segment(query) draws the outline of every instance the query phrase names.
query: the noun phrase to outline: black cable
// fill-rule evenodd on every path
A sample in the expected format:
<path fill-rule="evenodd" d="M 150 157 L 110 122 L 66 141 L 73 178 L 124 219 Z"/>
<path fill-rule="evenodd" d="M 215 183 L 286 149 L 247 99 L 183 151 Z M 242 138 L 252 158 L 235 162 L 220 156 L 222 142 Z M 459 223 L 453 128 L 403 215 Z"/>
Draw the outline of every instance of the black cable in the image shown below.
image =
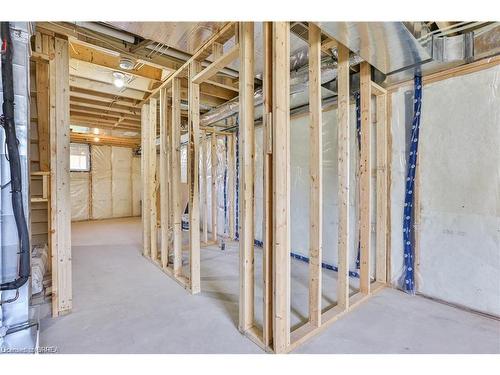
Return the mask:
<path fill-rule="evenodd" d="M 14 115 L 14 99 L 13 76 L 12 49 L 9 22 L 1 22 L 1 36 L 2 48 L 1 63 L 3 91 L 3 124 L 5 135 L 9 160 L 11 183 L 12 208 L 17 229 L 18 238 L 20 247 L 19 256 L 19 264 L 18 277 L 11 281 L 0 284 L 0 291 L 19 289 L 28 281 L 30 274 L 29 234 L 24 211 L 22 192 L 22 175 L 21 164 L 18 146 L 19 144 L 16 134 Z"/>

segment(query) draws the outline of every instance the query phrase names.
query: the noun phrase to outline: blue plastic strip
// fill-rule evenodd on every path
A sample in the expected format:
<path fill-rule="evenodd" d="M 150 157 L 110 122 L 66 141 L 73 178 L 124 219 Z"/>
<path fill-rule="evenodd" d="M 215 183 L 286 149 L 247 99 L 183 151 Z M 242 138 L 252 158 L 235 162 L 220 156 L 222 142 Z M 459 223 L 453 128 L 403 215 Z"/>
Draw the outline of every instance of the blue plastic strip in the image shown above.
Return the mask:
<path fill-rule="evenodd" d="M 309 263 L 309 258 L 300 254 L 295 253 L 291 252 L 290 255 L 293 258 Z M 338 268 L 337 266 L 322 262 L 322 268 L 323 268 L 337 272 L 338 272 Z M 359 278 L 359 272 L 349 271 L 349 275 L 350 277 Z M 263 247 L 263 242 L 258 240 L 254 239 L 254 245 L 258 247 Z"/>
<path fill-rule="evenodd" d="M 415 294 L 414 255 L 414 239 L 412 235 L 413 221 L 414 183 L 416 170 L 418 150 L 418 143 L 420 124 L 422 97 L 422 76 L 416 75 L 414 79 L 414 111 L 411 132 L 410 147 L 408 161 L 408 168 L 407 172 L 403 224 L 404 256 L 404 282 L 403 289 L 410 294 Z"/>
<path fill-rule="evenodd" d="M 225 157 L 226 163 L 224 171 L 224 183 L 223 187 L 224 203 L 224 233 L 227 234 L 228 225 L 227 218 L 227 174 L 228 156 L 228 152 L 227 148 L 228 144 L 228 139 L 227 134 L 224 139 L 225 143 Z"/>
<path fill-rule="evenodd" d="M 359 159 L 361 156 L 361 121 L 360 98 L 360 94 L 361 93 L 357 92 L 354 94 L 355 98 L 356 121 L 356 132 L 358 147 L 358 151 Z M 356 269 L 359 270 L 360 268 L 360 231 L 359 229 L 358 242 L 358 249 L 356 261 Z"/>
<path fill-rule="evenodd" d="M 238 126 L 238 130 L 236 132 L 236 188 L 236 210 L 235 219 L 236 223 L 235 228 L 235 239 L 238 240 L 239 238 L 239 177 L 240 179 L 239 172 L 239 116 L 237 116 L 236 119 L 236 126 Z"/>

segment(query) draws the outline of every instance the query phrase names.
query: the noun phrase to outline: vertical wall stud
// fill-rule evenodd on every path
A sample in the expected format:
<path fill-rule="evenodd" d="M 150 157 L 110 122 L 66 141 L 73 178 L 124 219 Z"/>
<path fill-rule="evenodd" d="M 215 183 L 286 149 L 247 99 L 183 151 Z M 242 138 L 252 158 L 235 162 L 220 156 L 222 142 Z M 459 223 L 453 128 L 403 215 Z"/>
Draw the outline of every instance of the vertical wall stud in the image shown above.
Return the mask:
<path fill-rule="evenodd" d="M 371 226 L 371 119 L 371 66 L 366 62 L 362 62 L 360 70 L 361 130 L 360 183 L 360 292 L 366 294 L 370 294 L 370 248 Z"/>
<path fill-rule="evenodd" d="M 161 234 L 161 263 L 163 268 L 166 268 L 168 264 L 169 242 L 168 243 L 169 235 L 169 209 L 168 188 L 168 139 L 167 135 L 168 121 L 168 105 L 167 88 L 160 89 L 160 164 L 159 173 L 160 195 L 160 212 Z"/>
<path fill-rule="evenodd" d="M 181 91 L 180 78 L 175 78 L 172 82 L 172 121 L 171 144 L 172 182 L 172 198 L 173 224 L 173 268 L 174 276 L 179 277 L 182 271 L 182 236 L 181 219 L 182 215 L 181 198 L 181 174 L 180 143 L 181 115 L 180 109 Z"/>
<path fill-rule="evenodd" d="M 277 167 L 273 171 L 273 269 L 274 303 L 273 342 L 275 353 L 284 353 L 290 344 L 290 210 L 290 89 L 289 85 L 290 77 L 290 26 L 288 22 L 274 22 L 273 27 L 273 117 L 272 123 L 273 127 L 273 165 Z"/>
<path fill-rule="evenodd" d="M 192 83 L 192 79 L 201 69 L 201 64 L 197 61 L 193 61 L 189 67 L 189 95 L 188 144 L 188 165 L 189 217 L 189 244 L 190 286 L 192 294 L 199 293 L 201 289 L 200 270 L 200 247 L 199 192 L 199 141 L 200 137 L 199 118 L 199 85 Z"/>
<path fill-rule="evenodd" d="M 322 225 L 323 221 L 322 198 L 322 115 L 321 80 L 321 30 L 312 22 L 309 26 L 309 125 L 310 139 L 309 143 L 310 153 L 309 157 L 310 171 L 310 209 L 309 280 L 309 320 L 313 326 L 318 327 L 321 325 L 321 288 L 322 270 L 321 266 L 322 260 Z"/>
<path fill-rule="evenodd" d="M 349 280 L 348 276 L 349 268 L 349 264 L 348 260 L 349 254 L 349 192 L 350 188 L 349 183 L 349 169 L 350 171 L 349 152 L 350 143 L 349 136 L 349 96 L 350 92 L 349 85 L 349 50 L 343 45 L 338 43 L 338 72 L 337 76 L 338 86 L 338 172 L 339 189 L 338 196 L 339 213 L 338 236 L 338 274 L 337 297 L 337 304 L 343 311 L 349 308 Z"/>
<path fill-rule="evenodd" d="M 240 288 L 239 311 L 239 329 L 243 332 L 253 327 L 254 314 L 254 104 L 254 26 L 253 22 L 241 22 L 239 26 L 240 56 L 239 99 L 240 114 L 239 133 L 240 141 L 239 145 L 240 149 L 239 155 L 240 159 L 240 213 L 239 228 L 240 260 Z"/>
<path fill-rule="evenodd" d="M 148 157 L 149 164 L 148 168 L 149 188 L 149 198 L 150 202 L 149 206 L 150 212 L 151 254 L 150 252 L 151 258 L 154 262 L 158 262 L 157 241 L 157 176 L 156 169 L 157 159 L 156 155 L 157 115 L 157 99 L 151 98 L 149 106 L 149 129 L 148 133 L 149 137 L 149 159 Z"/>
<path fill-rule="evenodd" d="M 217 229 L 218 209 L 217 201 L 218 203 L 217 190 L 217 169 L 218 165 L 217 148 L 217 136 L 215 131 L 213 131 L 210 139 L 211 149 L 211 206 L 211 223 L 212 241 L 217 242 L 217 234 L 218 228 Z"/>
<path fill-rule="evenodd" d="M 272 137 L 268 136 L 272 134 L 273 86 L 272 74 L 273 72 L 272 62 L 273 50 L 273 27 L 272 22 L 264 22 L 263 27 L 263 50 L 264 54 L 263 58 L 264 62 L 263 73 L 263 126 L 264 124 L 263 134 L 263 242 L 263 344 L 267 347 L 271 345 L 273 332 L 273 322 L 272 273 L 273 225 L 273 181 L 272 146 Z"/>

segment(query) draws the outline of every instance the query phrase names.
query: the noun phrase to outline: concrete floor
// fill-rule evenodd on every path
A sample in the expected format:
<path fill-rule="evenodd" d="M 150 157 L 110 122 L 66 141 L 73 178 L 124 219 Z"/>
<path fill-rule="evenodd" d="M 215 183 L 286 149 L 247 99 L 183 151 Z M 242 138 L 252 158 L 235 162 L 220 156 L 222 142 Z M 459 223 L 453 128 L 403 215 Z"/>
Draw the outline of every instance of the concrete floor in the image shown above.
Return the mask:
<path fill-rule="evenodd" d="M 141 230 L 140 219 L 126 219 L 74 223 L 72 228 L 73 260 L 73 313 L 56 319 L 44 318 L 41 322 L 40 346 L 57 346 L 59 353 L 263 353 L 258 347 L 238 332 L 238 252 L 236 243 L 228 244 L 224 252 L 214 246 L 202 250 L 202 294 L 193 297 L 141 255 Z M 393 289 L 385 289 L 341 319 L 324 332 L 297 349 L 295 353 L 500 353 L 500 322 L 420 297 L 413 297 Z M 292 326 L 304 320 L 307 313 L 307 263 L 292 259 Z M 335 299 L 335 272 L 324 271 L 324 305 Z M 261 306 L 258 302 L 262 294 L 260 283 L 256 283 L 256 320 L 261 321 Z M 256 271 L 261 269 L 260 251 L 256 250 Z M 354 279 L 352 289 L 358 287 Z"/>

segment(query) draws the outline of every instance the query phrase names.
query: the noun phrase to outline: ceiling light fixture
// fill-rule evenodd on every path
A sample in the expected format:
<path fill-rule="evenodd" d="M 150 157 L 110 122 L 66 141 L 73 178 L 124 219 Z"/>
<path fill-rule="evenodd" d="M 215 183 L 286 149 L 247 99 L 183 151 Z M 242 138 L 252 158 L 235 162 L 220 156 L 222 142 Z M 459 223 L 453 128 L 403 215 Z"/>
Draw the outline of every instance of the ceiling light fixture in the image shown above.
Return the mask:
<path fill-rule="evenodd" d="M 125 57 L 121 57 L 119 62 L 119 66 L 121 69 L 128 70 L 132 70 L 134 66 L 135 65 L 133 60 L 131 58 Z"/>
<path fill-rule="evenodd" d="M 100 138 L 98 137 L 94 137 L 94 142 L 99 142 L 100 140 Z"/>
<path fill-rule="evenodd" d="M 124 87 L 125 83 L 125 76 L 123 73 L 119 72 L 113 72 L 113 83 L 115 87 L 120 88 Z"/>

